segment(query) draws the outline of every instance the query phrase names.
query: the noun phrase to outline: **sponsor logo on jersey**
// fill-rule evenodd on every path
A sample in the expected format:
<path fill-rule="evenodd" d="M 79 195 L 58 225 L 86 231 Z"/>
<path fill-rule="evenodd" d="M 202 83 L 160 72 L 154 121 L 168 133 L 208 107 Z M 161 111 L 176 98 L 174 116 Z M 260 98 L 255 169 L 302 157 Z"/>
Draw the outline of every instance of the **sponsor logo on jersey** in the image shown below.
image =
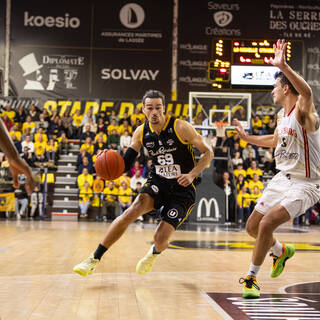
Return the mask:
<path fill-rule="evenodd" d="M 159 188 L 155 185 L 151 185 L 151 188 L 156 194 L 159 193 Z"/>
<path fill-rule="evenodd" d="M 296 138 L 297 138 L 297 134 L 296 130 L 291 128 L 285 127 L 283 128 L 281 128 L 281 135 L 283 134 L 287 134 L 295 137 Z"/>
<path fill-rule="evenodd" d="M 172 219 L 176 218 L 178 216 L 178 212 L 177 209 L 173 208 L 174 209 L 170 209 L 167 213 L 167 216 Z"/>
<path fill-rule="evenodd" d="M 170 146 L 174 144 L 174 140 L 173 139 L 169 139 L 167 142 L 168 145 Z"/>
<path fill-rule="evenodd" d="M 160 147 L 157 151 L 153 152 L 155 151 L 151 150 L 150 151 L 151 156 L 155 156 L 166 153 L 176 151 L 177 149 L 177 147 L 171 148 Z"/>

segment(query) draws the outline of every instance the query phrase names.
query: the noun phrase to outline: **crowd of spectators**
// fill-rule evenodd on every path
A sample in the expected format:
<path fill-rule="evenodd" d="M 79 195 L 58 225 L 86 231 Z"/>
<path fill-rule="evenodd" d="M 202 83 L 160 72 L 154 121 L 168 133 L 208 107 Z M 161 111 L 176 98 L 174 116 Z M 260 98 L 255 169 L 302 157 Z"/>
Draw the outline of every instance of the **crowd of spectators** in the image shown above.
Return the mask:
<path fill-rule="evenodd" d="M 55 168 L 59 154 L 69 154 L 69 140 L 79 140 L 80 150 L 77 160 L 77 181 L 80 217 L 84 218 L 88 216 L 88 211 L 90 207 L 100 208 L 100 217 L 105 220 L 114 218 L 125 210 L 130 205 L 148 177 L 151 166 L 151 161 L 146 155 L 142 148 L 131 170 L 114 181 L 104 181 L 97 176 L 94 169 L 94 164 L 99 150 L 110 149 L 117 150 L 122 156 L 130 145 L 134 129 L 145 121 L 145 116 L 137 107 L 131 116 L 126 113 L 120 118 L 113 109 L 110 115 L 103 111 L 96 114 L 90 108 L 84 113 L 77 109 L 72 115 L 67 109 L 62 116 L 56 109 L 50 115 L 44 108 L 41 112 L 33 104 L 27 109 L 21 106 L 16 112 L 8 104 L 2 111 L 1 116 L 19 153 L 31 167 L 41 167 L 46 166 Z M 216 137 L 210 141 L 215 149 L 215 171 L 221 178 L 217 183 L 228 195 L 231 221 L 245 222 L 252 211 L 257 200 L 261 195 L 264 188 L 263 177 L 267 179 L 276 173 L 273 148 L 264 149 L 248 143 L 240 139 L 237 131 L 227 130 L 224 136 Z M 251 129 L 251 134 L 260 135 L 273 133 L 276 126 L 276 115 L 262 117 L 256 115 L 252 118 Z M 26 201 L 18 199 L 22 195 L 17 195 L 18 203 L 17 216 L 24 214 Z M 7 167 L 8 163 L 5 156 L 1 153 L 0 158 L 1 167 Z M 39 190 L 37 190 L 37 198 L 33 197 L 39 203 Z M 231 163 L 225 160 L 231 158 Z"/>

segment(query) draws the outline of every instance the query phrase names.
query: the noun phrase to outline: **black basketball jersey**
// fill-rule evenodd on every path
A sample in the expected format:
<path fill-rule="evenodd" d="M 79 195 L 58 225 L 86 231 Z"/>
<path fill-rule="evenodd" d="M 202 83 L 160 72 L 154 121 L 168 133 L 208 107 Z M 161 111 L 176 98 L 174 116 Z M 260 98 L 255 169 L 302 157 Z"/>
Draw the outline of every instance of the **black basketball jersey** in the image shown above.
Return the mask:
<path fill-rule="evenodd" d="M 151 176 L 156 175 L 168 179 L 176 179 L 179 174 L 185 174 L 190 172 L 196 164 L 192 147 L 189 143 L 184 142 L 178 134 L 176 130 L 177 119 L 173 117 L 168 116 L 166 123 L 159 135 L 152 129 L 148 121 L 145 122 L 142 128 L 141 135 L 141 141 L 143 145 L 147 150 L 149 155 L 152 159 Z"/>

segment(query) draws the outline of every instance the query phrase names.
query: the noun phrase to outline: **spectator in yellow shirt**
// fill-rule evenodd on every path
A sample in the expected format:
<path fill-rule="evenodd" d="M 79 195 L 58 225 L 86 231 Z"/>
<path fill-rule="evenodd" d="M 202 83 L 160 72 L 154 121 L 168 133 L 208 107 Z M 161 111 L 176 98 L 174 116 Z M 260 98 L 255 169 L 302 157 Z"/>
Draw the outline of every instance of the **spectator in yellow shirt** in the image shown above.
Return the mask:
<path fill-rule="evenodd" d="M 115 180 L 114 181 L 117 188 L 119 188 L 121 185 L 124 180 L 129 187 L 130 185 L 131 178 L 128 176 L 127 172 L 124 172 L 120 177 Z"/>
<path fill-rule="evenodd" d="M 32 122 L 31 117 L 29 114 L 26 118 L 26 122 L 23 123 L 22 128 L 22 133 L 25 133 L 26 129 L 29 128 L 31 129 L 31 133 L 34 133 L 36 127 L 36 123 L 34 122 Z"/>
<path fill-rule="evenodd" d="M 123 122 L 124 123 L 119 126 L 119 131 L 120 135 L 123 135 L 126 130 L 130 133 L 128 134 L 132 134 L 133 130 L 131 125 L 129 124 L 128 120 L 124 120 Z"/>
<path fill-rule="evenodd" d="M 58 150 L 58 145 L 57 141 L 55 141 L 52 137 L 47 144 L 46 147 L 46 154 L 48 161 L 55 163 L 56 158 L 56 154 Z"/>
<path fill-rule="evenodd" d="M 81 150 L 84 149 L 91 155 L 93 155 L 94 151 L 94 144 L 93 146 L 92 141 L 90 137 L 87 137 L 85 141 L 86 142 L 82 144 L 80 148 Z"/>
<path fill-rule="evenodd" d="M 10 167 L 9 162 L 6 156 L 4 154 L 1 164 L 1 168 L 9 168 Z"/>
<path fill-rule="evenodd" d="M 264 115 L 262 118 L 262 120 L 263 124 L 268 125 L 268 124 L 270 120 L 270 115 Z"/>
<path fill-rule="evenodd" d="M 87 213 L 90 206 L 91 200 L 93 197 L 93 193 L 91 188 L 90 187 L 88 182 L 86 180 L 84 183 L 84 186 L 80 189 L 79 194 L 79 201 L 80 213 L 80 217 L 84 218 L 87 217 Z"/>
<path fill-rule="evenodd" d="M 69 151 L 69 146 L 68 139 L 65 132 L 62 132 L 60 136 L 60 137 L 57 138 L 58 144 L 59 152 L 61 155 L 63 151 L 67 155 Z"/>
<path fill-rule="evenodd" d="M 100 176 L 97 176 L 93 183 L 93 193 L 94 197 L 91 203 L 92 206 L 95 207 L 102 207 L 103 203 L 103 196 L 104 184 L 104 180 L 101 179 Z"/>
<path fill-rule="evenodd" d="M 100 133 L 96 134 L 94 141 L 95 144 L 98 140 L 100 136 L 102 138 L 102 142 L 105 143 L 107 143 L 107 134 L 105 134 L 105 133 L 101 131 L 102 132 L 98 132 Z"/>
<path fill-rule="evenodd" d="M 116 206 L 118 202 L 117 199 L 119 193 L 119 189 L 117 188 L 116 187 L 114 182 L 113 181 L 109 181 L 107 186 L 104 190 L 103 193 L 105 197 L 104 199 L 105 201 L 104 202 L 106 209 L 106 219 L 111 219 L 111 220 L 115 219 L 116 215 L 115 216 Z"/>
<path fill-rule="evenodd" d="M 35 133 L 34 137 L 34 141 L 37 142 L 39 141 L 39 136 L 43 137 L 42 138 L 42 142 L 43 141 L 47 143 L 48 142 L 48 138 L 47 136 L 44 132 L 43 128 L 40 127 L 37 132 L 38 133 Z"/>
<path fill-rule="evenodd" d="M 261 180 L 259 180 L 259 176 L 255 173 L 253 175 L 253 179 L 249 181 L 249 188 L 251 191 L 252 194 L 254 190 L 254 187 L 258 187 L 259 191 L 259 192 L 264 189 L 264 186 Z"/>
<path fill-rule="evenodd" d="M 263 125 L 262 121 L 258 115 L 256 115 L 252 120 L 252 127 L 255 128 L 261 129 Z"/>
<path fill-rule="evenodd" d="M 20 141 L 21 141 L 21 135 L 22 135 L 21 131 L 18 130 L 18 125 L 16 124 L 14 124 L 10 131 L 10 133 L 9 133 L 12 138 L 13 133 L 15 135 L 17 140 Z"/>
<path fill-rule="evenodd" d="M 138 118 L 141 122 L 142 124 L 145 120 L 145 116 L 141 111 L 139 108 L 135 108 L 134 112 L 131 116 L 130 119 L 132 128 L 136 126 L 136 122 Z"/>
<path fill-rule="evenodd" d="M 243 186 L 241 191 L 238 193 L 237 198 L 238 220 L 239 218 L 239 223 L 246 222 L 249 216 L 250 202 L 250 196 L 251 196 L 247 191 L 247 187 Z"/>
<path fill-rule="evenodd" d="M 41 134 L 39 137 L 38 135 L 38 142 L 37 140 L 34 144 L 35 155 L 39 155 L 38 156 L 42 154 L 46 151 L 46 146 L 47 144 L 45 140 L 44 142 Z"/>
<path fill-rule="evenodd" d="M 97 176 L 93 183 L 93 192 L 97 195 L 103 192 L 104 188 L 104 180 L 102 180 L 100 176 Z"/>
<path fill-rule="evenodd" d="M 251 197 L 251 201 L 252 211 L 253 209 L 253 208 L 257 202 L 257 198 L 258 200 L 262 195 L 262 193 L 260 191 L 258 186 L 254 186 L 253 191 L 254 192 L 250 195 Z"/>
<path fill-rule="evenodd" d="M 90 187 L 92 187 L 93 183 L 93 177 L 92 175 L 88 173 L 88 169 L 87 168 L 83 168 L 82 174 L 79 175 L 77 179 L 78 188 L 81 189 L 84 185 L 85 181 L 87 181 L 88 182 Z"/>
<path fill-rule="evenodd" d="M 11 121 L 13 124 L 16 114 L 17 113 L 13 110 L 12 109 L 10 105 L 8 105 L 4 108 L 7 110 L 3 112 L 1 116 L 5 115 L 9 116 L 8 117 Z"/>
<path fill-rule="evenodd" d="M 258 200 L 262 195 L 262 194 L 259 190 L 258 186 L 254 186 L 253 193 L 250 194 L 250 210 L 249 214 L 251 214 L 252 213 L 257 202 L 257 198 Z"/>
<path fill-rule="evenodd" d="M 243 165 L 242 163 L 238 163 L 237 168 L 238 169 L 233 170 L 233 171 L 235 178 L 239 178 L 238 177 L 240 174 L 243 175 L 244 179 L 247 175 L 247 174 L 245 170 L 243 169 Z"/>
<path fill-rule="evenodd" d="M 247 170 L 246 172 L 247 176 L 248 177 L 253 178 L 253 174 L 257 174 L 258 176 L 259 177 L 263 175 L 261 170 L 257 167 L 257 163 L 254 159 L 252 162 L 251 160 L 251 164 L 250 166 Z"/>
<path fill-rule="evenodd" d="M 84 118 L 82 114 L 81 114 L 79 109 L 77 109 L 73 115 L 72 117 L 73 119 L 73 126 L 75 134 L 76 137 L 79 138 L 82 132 L 83 118 Z"/>
<path fill-rule="evenodd" d="M 120 214 L 121 214 L 128 208 L 129 208 L 132 202 L 133 191 L 132 190 L 127 184 L 125 181 L 122 181 L 121 185 L 119 189 L 118 198 L 120 209 Z"/>
<path fill-rule="evenodd" d="M 115 131 L 116 129 L 117 134 L 121 134 L 119 132 L 119 126 L 117 124 L 115 119 L 113 119 L 112 118 L 111 123 L 107 128 L 108 135 L 111 135 L 114 129 Z"/>

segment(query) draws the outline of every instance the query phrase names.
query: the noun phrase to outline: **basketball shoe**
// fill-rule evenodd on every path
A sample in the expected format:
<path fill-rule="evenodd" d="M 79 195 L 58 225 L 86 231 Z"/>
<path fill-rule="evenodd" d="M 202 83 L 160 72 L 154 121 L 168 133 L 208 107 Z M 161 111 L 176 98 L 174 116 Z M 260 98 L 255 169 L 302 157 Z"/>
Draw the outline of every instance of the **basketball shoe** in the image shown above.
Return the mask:
<path fill-rule="evenodd" d="M 247 276 L 246 279 L 242 278 L 239 279 L 239 283 L 242 284 L 244 283 L 244 286 L 242 290 L 242 294 L 243 298 L 249 299 L 252 298 L 259 298 L 260 296 L 260 289 L 257 283 L 257 282 L 256 278 L 251 276 Z"/>
<path fill-rule="evenodd" d="M 269 255 L 273 257 L 273 263 L 271 271 L 270 276 L 274 278 L 279 276 L 282 272 L 285 266 L 286 261 L 293 256 L 295 252 L 295 248 L 291 245 L 287 244 L 282 244 L 283 248 L 282 249 L 282 255 L 278 257 L 272 254 L 272 253 Z"/>
<path fill-rule="evenodd" d="M 84 277 L 93 273 L 99 261 L 99 259 L 94 259 L 94 257 L 92 253 L 90 256 L 79 264 L 76 265 L 73 269 L 73 271 Z"/>
<path fill-rule="evenodd" d="M 159 254 L 154 254 L 153 252 L 154 246 L 153 244 L 145 256 L 138 262 L 136 266 L 136 270 L 137 274 L 142 275 L 143 275 L 151 271 L 154 263 L 154 261 Z"/>

